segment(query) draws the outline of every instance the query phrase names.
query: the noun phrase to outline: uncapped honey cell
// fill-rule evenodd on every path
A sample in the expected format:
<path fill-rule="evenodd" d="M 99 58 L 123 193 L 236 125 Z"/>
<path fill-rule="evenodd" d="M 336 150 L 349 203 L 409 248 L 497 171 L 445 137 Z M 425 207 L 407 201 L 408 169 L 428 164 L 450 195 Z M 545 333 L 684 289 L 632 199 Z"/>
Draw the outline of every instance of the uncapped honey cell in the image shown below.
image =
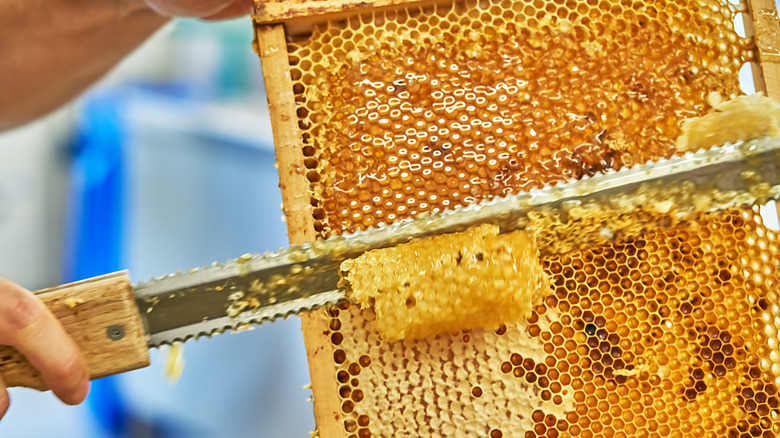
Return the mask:
<path fill-rule="evenodd" d="M 747 61 L 756 60 L 752 40 L 738 36 L 733 24 L 738 7 L 726 0 L 471 0 L 389 11 L 376 11 L 318 25 L 310 36 L 294 38 L 288 47 L 316 227 L 323 237 L 353 231 L 579 177 L 674 155 L 683 120 L 703 115 L 714 106 L 713 94 L 727 101 L 740 94 L 737 71 Z"/>
<path fill-rule="evenodd" d="M 724 0 L 491 0 L 457 2 L 362 13 L 317 25 L 309 35 L 291 35 L 288 50 L 316 232 L 324 238 L 484 200 L 670 156 L 701 146 L 694 142 L 678 143 L 684 120 L 701 116 L 720 105 L 713 96 L 729 101 L 740 94 L 737 71 L 745 62 L 758 61 L 753 39 L 738 36 L 733 19 L 747 7 Z M 392 342 L 382 339 L 374 311 L 353 305 L 330 309 L 326 335 L 333 346 L 334 386 L 341 410 L 336 417 L 346 436 L 377 437 L 619 437 L 648 436 L 767 437 L 780 435 L 778 393 L 780 250 L 777 233 L 765 227 L 755 209 L 731 209 L 653 230 L 637 229 L 615 241 L 545 252 L 540 261 L 552 284 L 527 318 L 488 329 L 475 328 Z M 652 220 L 668 211 L 661 205 L 632 220 Z M 576 233 L 577 228 L 556 228 L 544 238 L 559 232 Z"/>

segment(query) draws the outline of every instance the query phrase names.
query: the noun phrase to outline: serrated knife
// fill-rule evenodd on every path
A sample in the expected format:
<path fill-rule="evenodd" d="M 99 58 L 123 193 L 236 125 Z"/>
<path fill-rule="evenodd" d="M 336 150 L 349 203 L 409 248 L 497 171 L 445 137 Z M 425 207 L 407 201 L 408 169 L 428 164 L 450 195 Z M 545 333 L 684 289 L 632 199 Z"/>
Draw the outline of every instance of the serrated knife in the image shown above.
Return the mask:
<path fill-rule="evenodd" d="M 494 223 L 504 232 L 525 227 L 530 211 L 564 211 L 575 205 L 589 205 L 612 210 L 641 195 L 648 202 L 676 202 L 705 197 L 705 212 L 737 205 L 756 205 L 780 198 L 780 139 L 765 137 L 704 150 L 619 171 L 611 171 L 591 177 L 495 199 L 427 216 L 261 255 L 246 255 L 230 261 L 131 285 L 127 272 L 119 272 L 37 292 L 83 349 L 94 379 L 149 365 L 148 349 L 230 330 L 236 331 L 248 326 L 315 309 L 346 298 L 344 292 L 337 287 L 339 265 L 343 260 L 356 257 L 366 251 L 396 245 L 427 236 L 463 231 L 478 224 Z M 46 389 L 40 376 L 17 351 L 9 347 L 0 347 L 0 372 L 8 385 Z M 676 214 L 685 214 L 702 209 L 701 205 L 676 205 Z"/>

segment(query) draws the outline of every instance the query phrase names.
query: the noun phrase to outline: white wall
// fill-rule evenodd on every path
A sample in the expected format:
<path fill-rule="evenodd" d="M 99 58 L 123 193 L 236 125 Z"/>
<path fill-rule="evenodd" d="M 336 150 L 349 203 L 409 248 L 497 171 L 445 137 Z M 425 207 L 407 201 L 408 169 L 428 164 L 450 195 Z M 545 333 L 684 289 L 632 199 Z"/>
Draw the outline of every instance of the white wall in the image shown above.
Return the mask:
<path fill-rule="evenodd" d="M 0 134 L 0 277 L 11 279 L 33 290 L 59 284 L 63 235 L 63 220 L 66 202 L 65 196 L 69 172 L 66 149 L 69 134 L 67 112 L 61 112 L 53 116 L 21 128 Z"/>

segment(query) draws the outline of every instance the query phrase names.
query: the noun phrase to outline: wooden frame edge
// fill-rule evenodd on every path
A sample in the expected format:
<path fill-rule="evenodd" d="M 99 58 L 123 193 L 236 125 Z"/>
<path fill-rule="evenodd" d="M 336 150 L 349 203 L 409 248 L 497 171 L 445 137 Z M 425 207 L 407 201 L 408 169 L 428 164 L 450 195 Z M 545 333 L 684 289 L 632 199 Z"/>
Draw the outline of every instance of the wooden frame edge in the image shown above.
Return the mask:
<path fill-rule="evenodd" d="M 297 244 L 314 241 L 316 237 L 312 208 L 309 197 L 310 190 L 304 163 L 303 149 L 290 73 L 286 38 L 284 25 L 255 25 L 255 46 L 261 60 L 268 100 L 282 195 L 290 243 Z M 300 316 L 308 360 L 314 403 L 314 412 L 320 438 L 334 438 L 342 436 L 340 402 L 335 396 L 338 389 L 334 376 L 335 370 L 332 347 L 327 336 L 322 335 L 328 331 L 328 318 L 325 310 L 317 310 Z"/>
<path fill-rule="evenodd" d="M 774 0 L 746 0 L 745 7 L 749 20 L 745 20 L 746 31 L 747 35 L 752 36 L 755 40 L 758 51 L 758 64 L 753 64 L 753 74 L 756 90 L 776 99 L 780 100 L 780 21 Z"/>
<path fill-rule="evenodd" d="M 758 63 L 751 64 L 756 91 L 764 93 L 770 97 L 780 101 L 780 21 L 775 0 L 747 0 L 745 5 L 749 20 L 745 20 L 746 34 L 754 37 L 758 52 Z M 780 203 L 776 203 L 777 213 L 780 217 Z"/>
<path fill-rule="evenodd" d="M 299 128 L 292 82 L 290 74 L 286 39 L 283 25 L 258 25 L 256 29 L 256 43 L 261 62 L 265 82 L 279 174 L 284 211 L 291 245 L 315 240 L 316 234 L 314 229 L 309 184 L 303 159 L 301 133 Z"/>
<path fill-rule="evenodd" d="M 267 24 L 299 19 L 316 18 L 332 14 L 362 10 L 374 10 L 379 8 L 408 5 L 422 2 L 426 0 L 287 0 L 283 1 L 265 0 L 254 0 L 254 6 L 255 10 L 253 18 L 257 24 Z"/>

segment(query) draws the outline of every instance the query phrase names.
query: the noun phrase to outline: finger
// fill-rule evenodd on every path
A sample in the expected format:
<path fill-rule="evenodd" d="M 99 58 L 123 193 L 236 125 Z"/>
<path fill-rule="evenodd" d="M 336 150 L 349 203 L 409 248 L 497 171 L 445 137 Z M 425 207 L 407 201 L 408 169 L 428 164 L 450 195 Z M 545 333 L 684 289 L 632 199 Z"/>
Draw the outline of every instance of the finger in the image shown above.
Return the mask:
<path fill-rule="evenodd" d="M 203 18 L 205 20 L 221 20 L 235 18 L 252 14 L 253 10 L 253 2 L 250 0 L 235 0 L 219 12 Z"/>
<path fill-rule="evenodd" d="M 89 390 L 88 372 L 84 358 L 73 340 L 68 336 L 59 322 L 40 300 L 24 288 L 4 280 L 0 280 L 0 344 L 14 346 L 37 369 L 41 372 L 43 380 L 62 401 L 69 404 L 77 404 L 84 400 Z"/>
<path fill-rule="evenodd" d="M 3 418 L 8 409 L 10 404 L 10 400 L 5 383 L 2 377 L 2 374 L 0 374 L 0 419 Z"/>

